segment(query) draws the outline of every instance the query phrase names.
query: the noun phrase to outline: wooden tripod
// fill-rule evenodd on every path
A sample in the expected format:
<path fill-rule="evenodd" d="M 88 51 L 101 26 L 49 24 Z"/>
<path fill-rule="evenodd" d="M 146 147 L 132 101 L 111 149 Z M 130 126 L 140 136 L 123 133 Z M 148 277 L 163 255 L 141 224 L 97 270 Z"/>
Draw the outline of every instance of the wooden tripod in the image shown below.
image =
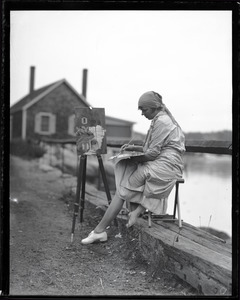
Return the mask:
<path fill-rule="evenodd" d="M 71 233 L 71 242 L 73 242 L 73 239 L 75 228 L 76 219 L 80 211 L 80 223 L 84 222 L 83 221 L 83 214 L 85 202 L 85 193 L 86 173 L 87 159 L 87 155 L 81 155 L 80 158 L 80 162 L 78 167 L 77 178 L 77 186 L 76 195 L 73 212 L 72 230 Z M 102 176 L 103 182 L 108 201 L 109 205 L 111 201 L 111 196 L 108 185 L 105 170 L 103 164 L 102 158 L 100 154 L 96 154 L 98 160 L 99 166 L 100 171 Z M 81 198 L 80 195 L 80 190 L 81 192 Z"/>

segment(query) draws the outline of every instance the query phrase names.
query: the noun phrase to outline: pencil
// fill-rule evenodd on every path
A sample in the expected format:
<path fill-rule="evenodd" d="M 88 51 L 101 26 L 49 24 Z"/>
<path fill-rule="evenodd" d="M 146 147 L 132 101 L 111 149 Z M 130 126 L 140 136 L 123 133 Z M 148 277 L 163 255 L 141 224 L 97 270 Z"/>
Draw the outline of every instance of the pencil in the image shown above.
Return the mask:
<path fill-rule="evenodd" d="M 134 139 L 134 135 L 129 141 L 127 144 L 125 144 L 126 147 L 129 146 L 130 142 Z M 123 149 L 119 151 L 121 152 L 120 153 L 125 150 Z"/>

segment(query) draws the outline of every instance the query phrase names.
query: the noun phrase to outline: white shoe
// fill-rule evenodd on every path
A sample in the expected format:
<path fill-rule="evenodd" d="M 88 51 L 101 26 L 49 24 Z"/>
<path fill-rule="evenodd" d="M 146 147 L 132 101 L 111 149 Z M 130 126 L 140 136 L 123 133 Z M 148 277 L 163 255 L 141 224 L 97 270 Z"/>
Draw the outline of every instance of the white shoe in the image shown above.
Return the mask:
<path fill-rule="evenodd" d="M 95 242 L 98 241 L 102 242 L 107 241 L 107 233 L 105 231 L 101 233 L 95 233 L 93 230 L 88 236 L 88 237 L 82 240 L 81 243 L 84 244 L 90 244 Z"/>

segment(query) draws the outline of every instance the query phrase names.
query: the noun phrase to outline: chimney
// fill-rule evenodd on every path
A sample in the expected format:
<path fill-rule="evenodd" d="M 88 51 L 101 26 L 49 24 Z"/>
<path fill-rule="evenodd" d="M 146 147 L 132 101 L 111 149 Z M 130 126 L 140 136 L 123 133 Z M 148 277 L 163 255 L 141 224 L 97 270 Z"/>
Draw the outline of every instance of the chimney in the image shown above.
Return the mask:
<path fill-rule="evenodd" d="M 86 99 L 87 89 L 87 74 L 88 70 L 87 69 L 83 69 L 83 73 L 82 86 L 82 94 Z"/>
<path fill-rule="evenodd" d="M 31 95 L 34 90 L 35 76 L 35 67 L 33 66 L 31 66 L 30 71 L 30 92 L 29 90 L 30 94 Z"/>

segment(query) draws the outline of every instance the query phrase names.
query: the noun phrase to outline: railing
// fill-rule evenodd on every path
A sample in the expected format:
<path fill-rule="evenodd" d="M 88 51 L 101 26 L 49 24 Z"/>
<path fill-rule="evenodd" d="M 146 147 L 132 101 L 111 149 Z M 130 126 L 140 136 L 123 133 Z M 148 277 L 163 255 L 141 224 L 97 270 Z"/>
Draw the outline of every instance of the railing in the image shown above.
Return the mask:
<path fill-rule="evenodd" d="M 202 153 L 223 154 L 232 155 L 232 142 L 230 141 L 205 140 L 204 140 L 186 140 L 185 147 L 186 145 L 186 152 L 198 153 Z M 51 144 L 62 144 L 60 145 L 69 144 L 73 144 L 77 143 L 75 138 L 69 139 L 57 139 L 43 138 L 42 141 Z M 122 139 L 122 140 L 111 141 L 107 141 L 107 146 L 110 147 L 120 148 L 123 144 L 125 144 L 129 142 L 129 140 Z M 131 142 L 137 145 L 141 145 L 142 141 L 138 140 L 134 140 Z"/>
<path fill-rule="evenodd" d="M 230 141 L 225 141 L 205 140 L 187 140 L 185 144 L 186 148 L 186 152 L 201 153 L 223 154 L 233 155 L 232 154 L 232 142 Z M 106 144 L 110 147 L 120 147 L 124 144 L 128 142 L 127 140 L 123 140 L 121 141 L 117 141 L 115 142 L 111 141 Z M 137 145 L 138 144 L 142 144 L 142 141 L 136 140 L 131 142 Z"/>
<path fill-rule="evenodd" d="M 186 152 L 193 152 L 204 153 L 221 154 L 225 154 L 232 155 L 232 142 L 228 141 L 205 140 L 204 140 L 187 140 L 186 143 Z"/>
<path fill-rule="evenodd" d="M 206 153 L 224 155 L 232 155 L 232 142 L 230 141 L 203 140 L 187 140 L 185 144 L 187 154 L 188 153 Z M 44 137 L 41 141 L 48 144 L 52 147 L 54 145 L 61 145 L 62 150 L 61 161 L 61 169 L 63 173 L 65 168 L 64 149 L 66 144 L 70 144 L 75 145 L 76 143 L 76 138 L 66 139 L 53 139 Z M 128 143 L 130 139 L 123 139 L 121 140 L 113 140 L 107 141 L 107 146 L 113 148 L 120 148 L 124 144 Z M 142 140 L 133 140 L 132 143 L 136 145 L 142 145 Z M 50 162 L 52 159 L 50 156 Z M 77 161 L 76 164 L 77 166 Z"/>

